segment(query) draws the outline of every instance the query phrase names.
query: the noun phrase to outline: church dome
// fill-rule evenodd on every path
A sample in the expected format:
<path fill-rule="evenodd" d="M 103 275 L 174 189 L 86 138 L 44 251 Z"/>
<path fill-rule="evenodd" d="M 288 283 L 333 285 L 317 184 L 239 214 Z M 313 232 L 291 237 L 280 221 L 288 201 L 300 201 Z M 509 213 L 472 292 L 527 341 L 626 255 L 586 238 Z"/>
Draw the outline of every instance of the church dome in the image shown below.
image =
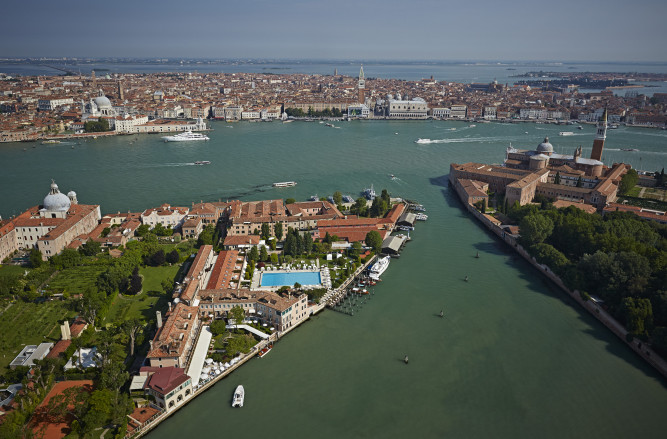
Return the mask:
<path fill-rule="evenodd" d="M 56 211 L 63 212 L 68 211 L 71 205 L 70 199 L 64 194 L 60 193 L 60 192 L 56 183 L 52 182 L 50 191 L 48 195 L 44 198 L 43 204 L 43 208 L 48 211 Z"/>
<path fill-rule="evenodd" d="M 104 96 L 99 96 L 94 99 L 95 104 L 97 105 L 99 109 L 108 109 L 112 107 L 110 100 Z"/>
<path fill-rule="evenodd" d="M 545 137 L 544 141 L 540 144 L 538 146 L 536 151 L 539 153 L 553 153 L 553 147 L 551 143 L 549 141 L 548 137 Z"/>

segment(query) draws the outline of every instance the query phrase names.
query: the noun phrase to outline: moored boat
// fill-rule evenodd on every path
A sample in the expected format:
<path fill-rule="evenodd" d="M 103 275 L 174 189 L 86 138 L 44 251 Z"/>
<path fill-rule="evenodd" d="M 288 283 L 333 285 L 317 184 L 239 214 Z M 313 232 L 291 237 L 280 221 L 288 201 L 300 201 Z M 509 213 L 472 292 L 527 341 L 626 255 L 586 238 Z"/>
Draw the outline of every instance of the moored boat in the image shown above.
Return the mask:
<path fill-rule="evenodd" d="M 270 344 L 269 345 L 261 350 L 260 351 L 258 354 L 259 358 L 262 358 L 272 350 L 273 346 L 274 345 Z"/>
<path fill-rule="evenodd" d="M 171 142 L 192 141 L 206 141 L 210 140 L 209 137 L 200 133 L 196 133 L 189 131 L 181 133 L 171 136 L 163 136 L 162 139 L 166 142 Z"/>
<path fill-rule="evenodd" d="M 390 260 L 390 256 L 386 256 L 381 258 L 371 267 L 369 275 L 370 279 L 377 281 L 384 272 L 388 267 Z"/>

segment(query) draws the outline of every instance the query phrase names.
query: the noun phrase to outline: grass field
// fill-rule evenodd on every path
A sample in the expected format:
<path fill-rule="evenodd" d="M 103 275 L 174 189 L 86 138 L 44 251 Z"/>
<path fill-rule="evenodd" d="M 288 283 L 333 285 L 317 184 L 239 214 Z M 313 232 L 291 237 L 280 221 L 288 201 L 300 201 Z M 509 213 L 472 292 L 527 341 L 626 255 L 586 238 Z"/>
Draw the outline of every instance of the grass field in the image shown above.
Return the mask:
<path fill-rule="evenodd" d="M 115 298 L 111 308 L 105 319 L 105 323 L 120 322 L 134 318 L 149 321 L 155 319 L 155 311 L 166 308 L 166 304 L 169 299 L 162 289 L 161 282 L 166 279 L 173 280 L 177 273 L 180 267 L 178 264 L 173 266 L 151 267 L 145 267 L 140 269 L 140 273 L 144 276 L 143 289 L 142 293 L 136 296 L 123 296 Z"/>
<path fill-rule="evenodd" d="M 64 291 L 68 291 L 72 294 L 84 293 L 88 287 L 95 287 L 97 279 L 101 273 L 105 271 L 106 266 L 102 265 L 84 265 L 61 270 L 54 278 L 49 281 L 48 286 L 46 290 L 52 293 L 60 293 Z"/>
<path fill-rule="evenodd" d="M 67 302 L 59 301 L 49 301 L 41 303 L 28 303 L 20 301 L 11 304 L 7 301 L 2 301 L 0 305 L 0 345 L 0 374 L 4 374 L 9 364 L 26 344 L 38 344 L 42 342 L 54 342 L 60 339 L 60 333 L 59 322 L 66 317 L 72 317 L 75 313 L 69 310 Z"/>

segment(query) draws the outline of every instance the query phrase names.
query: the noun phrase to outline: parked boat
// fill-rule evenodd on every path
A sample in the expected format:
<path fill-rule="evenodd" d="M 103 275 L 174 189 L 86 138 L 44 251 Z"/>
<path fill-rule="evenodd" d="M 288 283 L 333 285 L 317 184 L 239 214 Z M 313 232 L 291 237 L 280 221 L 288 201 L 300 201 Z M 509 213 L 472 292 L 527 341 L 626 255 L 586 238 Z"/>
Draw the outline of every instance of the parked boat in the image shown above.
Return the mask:
<path fill-rule="evenodd" d="M 385 257 L 378 259 L 378 261 L 374 263 L 370 270 L 369 277 L 373 280 L 377 281 L 384 272 L 388 268 L 391 257 L 386 255 Z"/>
<path fill-rule="evenodd" d="M 263 357 L 267 354 L 272 350 L 273 346 L 274 345 L 270 344 L 269 345 L 261 350 L 258 355 L 260 359 L 261 358 Z"/>
<path fill-rule="evenodd" d="M 342 198 L 343 202 L 347 203 L 351 203 L 355 201 L 354 200 L 351 196 L 347 195 L 343 195 Z"/>
<path fill-rule="evenodd" d="M 210 140 L 208 136 L 200 133 L 194 133 L 190 131 L 185 132 L 181 133 L 171 136 L 163 136 L 162 139 L 166 142 L 171 142 L 192 141 L 206 141 Z"/>
<path fill-rule="evenodd" d="M 234 393 L 232 405 L 232 407 L 243 407 L 244 401 L 244 387 L 240 384 L 236 389 Z"/>
<path fill-rule="evenodd" d="M 58 144 L 62 143 L 58 140 L 45 140 L 47 141 L 43 141 L 42 144 Z"/>
<path fill-rule="evenodd" d="M 297 183 L 293 181 L 289 181 L 285 182 L 279 182 L 273 183 L 272 187 L 292 187 L 297 185 Z"/>
<path fill-rule="evenodd" d="M 370 188 L 368 188 L 364 189 L 363 192 L 364 197 L 370 200 L 374 200 L 376 197 L 376 193 L 372 184 Z"/>
<path fill-rule="evenodd" d="M 428 216 L 425 214 L 421 213 L 417 213 L 416 216 L 416 220 L 420 221 L 424 221 L 428 220 Z"/>
<path fill-rule="evenodd" d="M 316 194 L 312 196 L 309 199 L 309 201 L 319 201 L 318 195 Z"/>

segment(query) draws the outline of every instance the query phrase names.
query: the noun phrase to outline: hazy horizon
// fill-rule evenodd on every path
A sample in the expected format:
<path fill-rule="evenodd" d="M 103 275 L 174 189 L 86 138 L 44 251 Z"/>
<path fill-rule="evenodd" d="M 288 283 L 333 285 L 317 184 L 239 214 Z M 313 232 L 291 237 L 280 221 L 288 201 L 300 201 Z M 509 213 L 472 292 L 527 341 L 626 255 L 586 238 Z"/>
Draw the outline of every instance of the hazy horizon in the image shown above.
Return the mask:
<path fill-rule="evenodd" d="M 491 0 L 479 0 L 472 5 L 430 0 L 419 0 L 409 3 L 394 0 L 340 1 L 335 3 L 294 0 L 233 3 L 204 0 L 187 4 L 172 0 L 157 2 L 134 2 L 119 0 L 112 5 L 75 0 L 63 4 L 40 0 L 31 8 L 24 3 L 12 2 L 2 7 L 6 21 L 0 32 L 2 36 L 1 57 L 142 58 L 308 60 L 351 60 L 369 62 L 385 60 L 435 62 L 510 60 L 517 62 L 667 62 L 667 48 L 664 44 L 667 34 L 663 21 L 667 13 L 667 3 L 656 0 L 640 0 L 630 3 L 622 1 L 564 0 L 555 4 L 518 0 L 502 3 Z"/>

